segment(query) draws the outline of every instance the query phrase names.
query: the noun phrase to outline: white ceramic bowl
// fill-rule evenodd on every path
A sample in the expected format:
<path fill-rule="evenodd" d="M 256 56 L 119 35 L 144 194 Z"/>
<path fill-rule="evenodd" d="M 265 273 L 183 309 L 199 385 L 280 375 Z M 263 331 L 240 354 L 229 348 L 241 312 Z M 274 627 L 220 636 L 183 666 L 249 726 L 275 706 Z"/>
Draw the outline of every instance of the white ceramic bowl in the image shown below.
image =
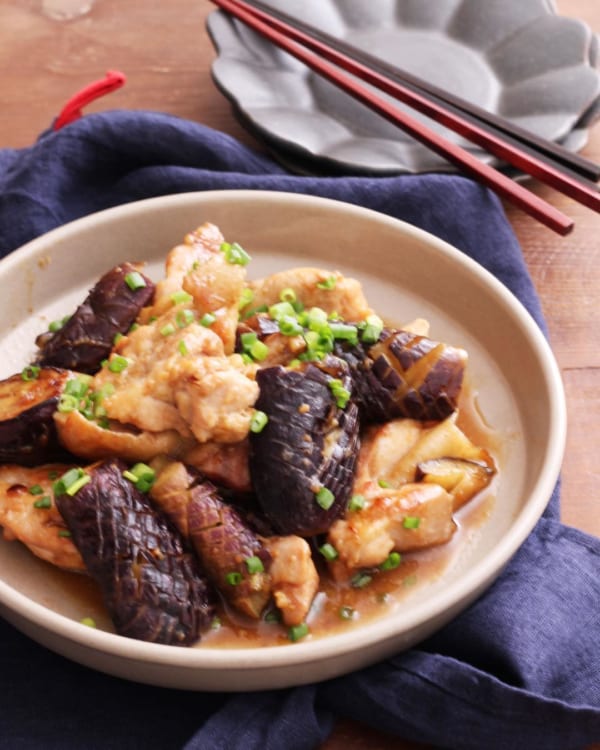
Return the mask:
<path fill-rule="evenodd" d="M 228 239 L 240 242 L 252 255 L 251 276 L 301 264 L 316 264 L 359 277 L 373 306 L 389 319 L 404 321 L 420 316 L 430 319 L 434 337 L 468 348 L 471 385 L 477 391 L 480 410 L 501 440 L 500 479 L 491 515 L 457 550 L 440 577 L 419 588 L 395 612 L 334 635 L 283 646 L 232 649 L 171 647 L 140 642 L 79 624 L 86 611 L 76 591 L 17 542 L 0 541 L 0 613 L 36 641 L 83 664 L 125 678 L 184 689 L 245 690 L 281 687 L 325 679 L 363 666 L 415 644 L 454 617 L 490 585 L 533 528 L 547 504 L 559 472 L 565 440 L 565 403 L 559 371 L 546 341 L 524 308 L 496 279 L 464 255 L 438 239 L 407 224 L 356 206 L 312 197 L 252 191 L 222 191 L 169 196 L 127 205 L 83 218 L 35 240 L 0 262 L 1 377 L 17 372 L 32 357 L 34 336 L 46 327 L 48 321 L 64 316 L 108 267 L 125 260 L 148 260 L 151 275 L 159 278 L 165 253 L 189 231 L 206 220 L 218 224 Z"/>

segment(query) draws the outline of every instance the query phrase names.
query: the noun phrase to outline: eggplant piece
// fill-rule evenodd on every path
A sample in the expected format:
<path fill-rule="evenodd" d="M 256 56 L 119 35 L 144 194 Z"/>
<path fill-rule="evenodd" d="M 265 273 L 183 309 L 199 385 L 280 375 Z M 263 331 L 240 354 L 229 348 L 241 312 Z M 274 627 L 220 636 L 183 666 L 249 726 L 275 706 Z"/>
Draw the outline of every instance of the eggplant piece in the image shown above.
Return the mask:
<path fill-rule="evenodd" d="M 70 373 L 53 368 L 43 368 L 39 369 L 31 367 L 0 382 L 0 464 L 12 463 L 27 466 L 33 466 L 65 458 L 67 454 L 59 443 L 53 418 L 60 398 Z"/>
<path fill-rule="evenodd" d="M 170 462 L 160 470 L 150 496 L 190 542 L 201 561 L 204 569 L 212 584 L 233 607 L 254 619 L 259 618 L 271 595 L 271 584 L 268 572 L 272 558 L 258 536 L 235 508 L 222 500 L 216 487 L 198 472 L 180 462 Z"/>
<path fill-rule="evenodd" d="M 488 462 L 452 457 L 443 457 L 426 460 L 417 465 L 416 477 L 417 481 L 440 484 L 453 498 L 453 510 L 456 511 L 482 490 L 489 485 L 495 473 L 495 469 L 491 457 Z"/>
<path fill-rule="evenodd" d="M 350 365 L 362 419 L 366 422 L 384 422 L 401 416 L 424 421 L 444 419 L 456 410 L 462 385 L 467 358 L 467 351 L 407 331 L 386 329 L 382 334 L 378 342 L 368 347 L 362 344 L 356 346 L 340 345 L 336 346 L 336 353 Z"/>
<path fill-rule="evenodd" d="M 141 309 L 151 301 L 155 288 L 152 281 L 140 273 L 135 264 L 125 263 L 112 269 L 97 282 L 84 301 L 57 332 L 43 334 L 37 338 L 36 343 L 40 349 L 36 359 L 37 365 L 61 367 L 83 373 L 94 374 L 100 369 L 102 361 L 107 358 L 113 346 L 115 336 L 120 333 L 124 335 L 135 321 Z M 130 274 L 136 274 L 136 278 L 144 280 L 132 290 L 127 282 Z"/>
<path fill-rule="evenodd" d="M 280 366 L 258 370 L 257 377 L 260 393 L 255 408 L 268 414 L 268 422 L 260 433 L 250 433 L 250 474 L 259 505 L 277 533 L 310 536 L 326 532 L 333 521 L 344 512 L 351 491 L 355 464 L 359 449 L 358 407 L 350 400 L 343 409 L 338 406 L 330 384 L 336 380 L 349 392 L 351 387 L 349 374 L 338 379 L 311 364 L 304 370 L 287 370 Z"/>
<path fill-rule="evenodd" d="M 195 557 L 185 549 L 183 539 L 166 518 L 153 508 L 148 497 L 122 475 L 128 466 L 120 460 L 111 460 L 91 467 L 88 473 L 91 478 L 72 495 L 55 490 L 55 502 L 69 529 L 89 573 L 101 589 L 105 603 L 118 633 L 124 636 L 156 643 L 183 646 L 193 644 L 212 621 L 214 610 L 210 589 Z"/>

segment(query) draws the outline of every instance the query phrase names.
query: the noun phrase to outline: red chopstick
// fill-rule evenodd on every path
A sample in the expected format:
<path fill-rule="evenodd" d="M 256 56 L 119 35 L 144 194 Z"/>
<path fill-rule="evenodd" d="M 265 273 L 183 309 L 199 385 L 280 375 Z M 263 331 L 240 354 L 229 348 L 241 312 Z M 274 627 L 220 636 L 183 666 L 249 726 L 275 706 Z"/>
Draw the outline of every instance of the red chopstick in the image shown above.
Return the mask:
<path fill-rule="evenodd" d="M 505 175 L 480 161 L 473 155 L 444 138 L 345 74 L 340 70 L 298 44 L 289 36 L 301 34 L 288 25 L 269 16 L 267 21 L 263 12 L 263 20 L 257 16 L 259 12 L 239 0 L 213 0 L 214 3 L 290 54 L 349 94 L 387 119 L 458 167 L 464 172 L 481 182 L 552 230 L 562 235 L 568 234 L 574 227 L 573 220 Z M 328 49 L 329 56 L 341 54 Z M 410 91 L 411 97 L 417 96 Z"/>

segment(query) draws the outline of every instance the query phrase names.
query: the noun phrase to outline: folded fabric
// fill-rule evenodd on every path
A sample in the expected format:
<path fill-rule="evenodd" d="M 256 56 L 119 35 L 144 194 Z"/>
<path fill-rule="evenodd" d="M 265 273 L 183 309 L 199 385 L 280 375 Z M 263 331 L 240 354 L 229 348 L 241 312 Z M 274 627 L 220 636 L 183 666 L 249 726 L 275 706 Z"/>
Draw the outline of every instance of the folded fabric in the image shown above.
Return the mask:
<path fill-rule="evenodd" d="M 139 685 L 91 671 L 44 649 L 0 620 L 1 697 L 0 702 L 0 745 L 9 748 L 177 748 L 214 750 L 311 750 L 327 737 L 336 716 L 350 717 L 403 737 L 452 749 L 575 750 L 600 738 L 600 541 L 561 524 L 557 490 L 541 521 L 494 585 L 465 612 L 420 646 L 364 670 L 319 684 L 287 690 L 228 695 L 186 692 Z M 30 149 L 0 151 L 0 257 L 48 230 L 76 218 L 121 203 L 169 193 L 240 188 L 298 192 L 329 197 L 365 206 L 410 222 L 446 240 L 485 266 L 523 302 L 541 327 L 543 323 L 539 304 L 517 243 L 496 197 L 460 176 L 436 175 L 381 177 L 311 177 L 290 175 L 272 160 L 211 129 L 172 117 L 146 112 L 111 112 L 82 118 L 59 131 L 47 131 Z"/>

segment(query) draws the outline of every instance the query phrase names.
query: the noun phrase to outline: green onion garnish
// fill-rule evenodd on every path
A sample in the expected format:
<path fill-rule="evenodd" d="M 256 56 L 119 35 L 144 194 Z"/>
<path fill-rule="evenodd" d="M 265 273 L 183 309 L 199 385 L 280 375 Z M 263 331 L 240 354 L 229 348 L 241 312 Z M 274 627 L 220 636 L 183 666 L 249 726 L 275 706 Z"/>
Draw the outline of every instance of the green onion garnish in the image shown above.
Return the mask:
<path fill-rule="evenodd" d="M 216 317 L 214 314 L 210 313 L 205 313 L 200 320 L 200 324 L 204 327 L 209 327 L 216 321 Z"/>
<path fill-rule="evenodd" d="M 242 582 L 243 578 L 240 572 L 230 572 L 226 574 L 225 579 L 228 584 L 232 586 L 237 586 Z"/>
<path fill-rule="evenodd" d="M 361 340 L 365 343 L 375 343 L 378 341 L 384 327 L 383 322 L 377 315 L 371 315 L 366 318 L 364 330 L 362 331 Z"/>
<path fill-rule="evenodd" d="M 378 482 L 379 487 L 384 489 L 392 487 L 391 486 L 389 482 L 388 482 L 384 479 L 379 479 Z"/>
<path fill-rule="evenodd" d="M 295 291 L 291 288 L 288 287 L 283 289 L 280 293 L 279 298 L 280 296 L 280 301 L 292 303 L 296 301 L 297 297 Z"/>
<path fill-rule="evenodd" d="M 142 275 L 139 272 L 135 271 L 126 275 L 124 280 L 129 288 L 133 291 L 146 286 L 146 282 Z"/>
<path fill-rule="evenodd" d="M 300 640 L 306 636 L 309 632 L 309 627 L 305 622 L 300 624 L 289 628 L 288 633 L 288 637 L 291 642 L 296 642 Z"/>
<path fill-rule="evenodd" d="M 356 494 L 351 497 L 348 507 L 349 510 L 354 512 L 362 510 L 365 506 L 365 496 L 358 494 Z"/>
<path fill-rule="evenodd" d="M 188 303 L 193 301 L 193 296 L 187 292 L 183 290 L 178 290 L 170 295 L 170 298 L 175 305 L 183 303 Z"/>
<path fill-rule="evenodd" d="M 269 306 L 268 311 L 269 315 L 273 320 L 278 321 L 285 317 L 295 318 L 296 314 L 294 308 L 289 301 L 282 301 Z"/>
<path fill-rule="evenodd" d="M 303 334 L 304 330 L 296 318 L 291 316 L 283 316 L 277 320 L 281 334 L 288 336 L 295 336 Z"/>
<path fill-rule="evenodd" d="M 225 259 L 228 263 L 238 265 L 245 266 L 250 262 L 251 257 L 237 242 L 231 243 L 223 242 L 220 247 L 220 250 L 224 253 Z"/>
<path fill-rule="evenodd" d="M 343 323 L 334 322 L 330 322 L 329 327 L 335 339 L 346 341 L 352 345 L 358 344 L 358 331 L 356 326 Z"/>
<path fill-rule="evenodd" d="M 65 472 L 53 485 L 53 491 L 55 495 L 61 495 L 66 494 L 73 496 L 80 489 L 91 480 L 91 476 L 88 474 L 81 468 L 76 467 Z"/>
<path fill-rule="evenodd" d="M 323 486 L 315 494 L 315 498 L 317 503 L 322 509 L 327 510 L 334 504 L 335 498 L 332 492 L 327 488 Z"/>
<path fill-rule="evenodd" d="M 160 330 L 160 334 L 165 337 L 170 335 L 174 333 L 176 329 L 175 330 L 175 326 L 171 323 L 164 325 Z"/>
<path fill-rule="evenodd" d="M 407 529 L 417 529 L 420 524 L 420 517 L 406 516 L 403 521 L 403 527 Z"/>
<path fill-rule="evenodd" d="M 350 398 L 350 392 L 343 385 L 342 381 L 338 379 L 332 379 L 328 381 L 328 385 L 336 401 L 338 408 L 344 409 L 346 406 Z"/>
<path fill-rule="evenodd" d="M 268 422 L 268 415 L 264 412 L 259 410 L 255 410 L 250 423 L 250 431 L 256 434 L 260 433 L 264 428 Z"/>
<path fill-rule="evenodd" d="M 144 463 L 141 462 L 136 464 L 130 469 L 123 472 L 123 476 L 134 484 L 139 491 L 143 492 L 148 492 L 151 488 L 156 478 L 156 473 L 151 467 Z"/>
<path fill-rule="evenodd" d="M 253 290 L 246 286 L 242 291 L 238 305 L 238 309 L 241 310 L 245 307 L 251 302 L 252 302 L 254 298 L 254 294 Z"/>
<path fill-rule="evenodd" d="M 70 531 L 66 529 L 62 529 L 58 531 L 58 537 L 65 538 L 70 538 L 72 535 Z"/>
<path fill-rule="evenodd" d="M 124 335 L 121 333 L 119 332 L 115 334 L 113 338 L 113 345 L 117 345 L 122 338 L 124 338 Z"/>
<path fill-rule="evenodd" d="M 350 606 L 344 605 L 339 608 L 338 613 L 340 618 L 344 620 L 350 620 L 354 619 L 356 613 L 354 609 Z"/>
<path fill-rule="evenodd" d="M 326 543 L 319 547 L 319 551 L 328 562 L 331 562 L 338 558 L 338 553 L 334 546 L 329 543 Z"/>
<path fill-rule="evenodd" d="M 317 288 L 325 290 L 330 290 L 335 288 L 337 279 L 334 275 L 330 275 L 328 278 L 316 284 Z"/>
<path fill-rule="evenodd" d="M 367 573 L 360 572 L 353 576 L 350 582 L 352 588 L 363 588 L 367 586 L 372 580 L 372 576 Z"/>
<path fill-rule="evenodd" d="M 40 366 L 31 365 L 27 365 L 21 372 L 21 379 L 27 382 L 32 381 L 37 379 L 41 370 Z"/>
<path fill-rule="evenodd" d="M 178 349 L 180 353 L 183 357 L 190 353 L 189 352 L 188 348 L 184 340 L 183 339 L 179 341 L 178 345 Z"/>
<path fill-rule="evenodd" d="M 44 489 L 38 484 L 34 484 L 36 485 L 30 486 L 28 490 L 30 494 L 35 496 L 37 495 L 41 495 L 44 493 Z"/>
<path fill-rule="evenodd" d="M 379 565 L 379 569 L 383 571 L 387 571 L 392 570 L 396 568 L 400 565 L 402 559 L 400 553 L 396 552 L 391 552 L 385 560 Z"/>
<path fill-rule="evenodd" d="M 247 569 L 250 574 L 254 574 L 264 572 L 264 566 L 262 560 L 257 556 L 246 557 L 245 562 Z"/>
<path fill-rule="evenodd" d="M 194 322 L 195 317 L 193 311 L 188 309 L 177 311 L 176 320 L 177 325 L 179 328 L 183 328 Z"/>
<path fill-rule="evenodd" d="M 33 502 L 33 506 L 37 509 L 46 509 L 50 508 L 52 504 L 50 496 L 46 495 Z"/>
<path fill-rule="evenodd" d="M 127 359 L 120 355 L 114 355 L 108 363 L 108 368 L 111 372 L 115 373 L 119 373 L 126 369 L 129 363 Z"/>

